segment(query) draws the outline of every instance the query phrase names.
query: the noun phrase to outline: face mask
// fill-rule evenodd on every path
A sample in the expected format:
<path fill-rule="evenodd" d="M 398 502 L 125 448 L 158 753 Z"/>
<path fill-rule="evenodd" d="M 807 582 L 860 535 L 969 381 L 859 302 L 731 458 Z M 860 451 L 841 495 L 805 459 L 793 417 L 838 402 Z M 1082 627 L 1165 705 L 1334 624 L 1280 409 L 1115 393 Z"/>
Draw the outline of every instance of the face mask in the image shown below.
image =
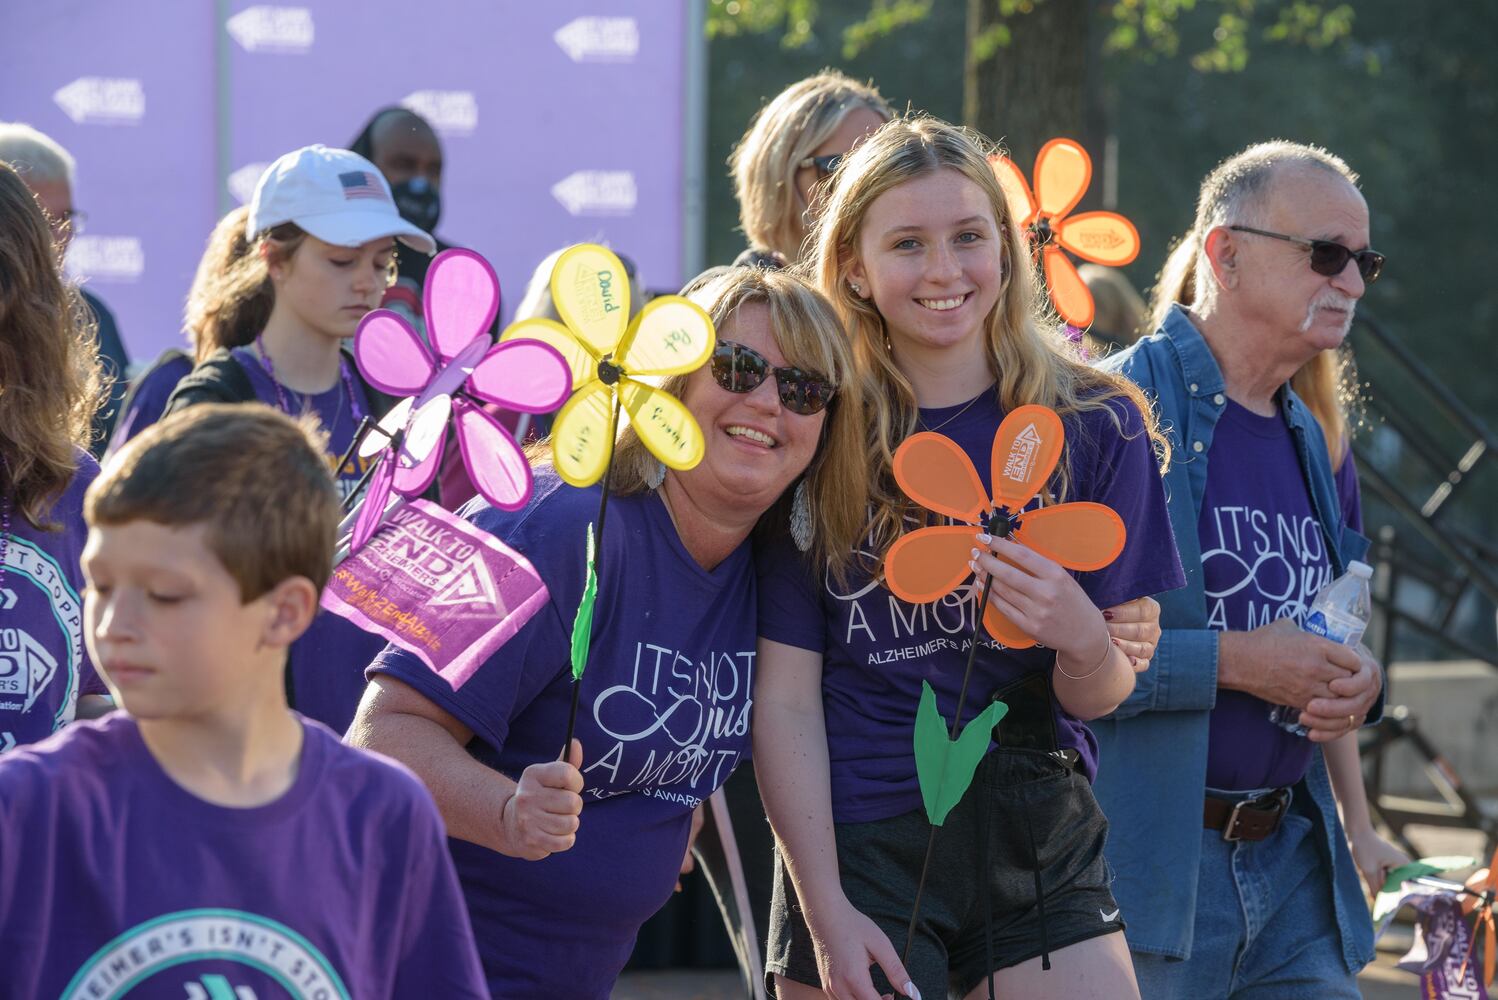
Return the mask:
<path fill-rule="evenodd" d="M 441 205 L 439 192 L 425 177 L 417 176 L 392 186 L 392 194 L 400 215 L 409 222 L 430 234 L 434 231 L 440 217 Z"/>

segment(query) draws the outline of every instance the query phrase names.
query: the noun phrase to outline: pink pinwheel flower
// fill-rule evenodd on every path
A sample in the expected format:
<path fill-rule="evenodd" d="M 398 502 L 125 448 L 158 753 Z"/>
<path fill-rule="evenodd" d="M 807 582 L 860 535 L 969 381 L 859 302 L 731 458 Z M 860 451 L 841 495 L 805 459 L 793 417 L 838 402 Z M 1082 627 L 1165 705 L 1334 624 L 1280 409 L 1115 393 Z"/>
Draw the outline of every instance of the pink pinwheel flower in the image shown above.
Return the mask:
<path fill-rule="evenodd" d="M 426 490 L 438 471 L 449 415 L 453 417 L 463 460 L 475 488 L 498 508 L 513 510 L 524 506 L 531 494 L 533 476 L 515 438 L 478 403 L 483 400 L 518 412 L 545 413 L 556 409 L 571 393 L 569 364 L 556 349 L 539 341 L 518 339 L 495 345 L 487 334 L 499 306 L 499 284 L 493 268 L 477 252 L 451 248 L 437 255 L 429 267 L 423 294 L 423 309 L 431 348 L 400 314 L 380 308 L 365 315 L 355 334 L 355 360 L 368 383 L 385 393 L 404 398 L 380 423 L 381 433 L 371 433 L 360 451 L 362 458 L 380 454 L 352 532 L 351 551 L 360 548 L 380 524 L 391 491 L 410 497 Z"/>

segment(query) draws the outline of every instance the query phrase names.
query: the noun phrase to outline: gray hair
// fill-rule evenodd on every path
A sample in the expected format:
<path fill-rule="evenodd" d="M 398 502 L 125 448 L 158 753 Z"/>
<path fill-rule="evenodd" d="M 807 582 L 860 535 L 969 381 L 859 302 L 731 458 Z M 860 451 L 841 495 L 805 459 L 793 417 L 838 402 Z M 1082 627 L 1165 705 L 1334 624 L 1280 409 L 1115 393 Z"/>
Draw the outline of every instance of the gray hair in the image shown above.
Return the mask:
<path fill-rule="evenodd" d="M 1157 329 L 1174 302 L 1189 306 L 1210 301 L 1216 293 L 1212 281 L 1198 279 L 1211 273 L 1205 254 L 1205 237 L 1213 228 L 1235 225 L 1262 226 L 1273 178 L 1280 167 L 1305 166 L 1324 170 L 1356 186 L 1360 177 L 1338 156 L 1319 146 L 1278 139 L 1255 144 L 1223 161 L 1208 174 L 1200 187 L 1193 225 L 1176 244 L 1163 267 L 1151 298 L 1151 321 Z"/>
<path fill-rule="evenodd" d="M 1321 147 L 1284 140 L 1273 140 L 1253 145 L 1219 164 L 1205 178 L 1199 191 L 1195 229 L 1202 236 L 1212 228 L 1225 225 L 1245 225 L 1260 222 L 1274 173 L 1283 166 L 1300 165 L 1320 168 L 1341 177 L 1356 186 L 1359 178 L 1342 159 Z"/>
<path fill-rule="evenodd" d="M 75 172 L 75 160 L 69 152 L 53 139 L 28 124 L 16 122 L 0 122 L 0 160 L 9 163 L 28 184 L 62 181 L 72 186 Z"/>

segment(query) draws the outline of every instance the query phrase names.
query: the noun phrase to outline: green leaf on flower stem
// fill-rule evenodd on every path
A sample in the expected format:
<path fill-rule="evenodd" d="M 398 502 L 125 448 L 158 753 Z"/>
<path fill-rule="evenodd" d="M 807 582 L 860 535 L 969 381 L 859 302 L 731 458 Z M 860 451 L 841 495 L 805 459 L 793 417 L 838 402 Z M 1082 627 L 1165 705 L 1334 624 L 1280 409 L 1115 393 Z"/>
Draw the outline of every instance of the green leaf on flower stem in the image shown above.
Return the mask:
<path fill-rule="evenodd" d="M 1007 706 L 1001 702 L 993 702 L 966 726 L 955 742 L 948 738 L 949 727 L 939 712 L 934 693 L 929 684 L 923 680 L 921 698 L 915 723 L 914 746 L 918 778 L 927 815 L 933 825 L 940 826 L 952 808 L 959 802 L 971 783 L 977 766 L 988 750 L 994 726 L 1007 714 Z"/>
<path fill-rule="evenodd" d="M 1424 858 L 1398 866 L 1390 871 L 1380 893 L 1397 891 L 1405 881 L 1469 867 L 1474 867 L 1479 863 L 1478 859 L 1459 856 L 1441 856 Z"/>
<path fill-rule="evenodd" d="M 590 523 L 587 530 L 586 553 L 586 576 L 584 589 L 573 625 L 571 640 L 571 663 L 574 680 L 579 681 L 586 667 L 590 649 L 593 614 L 597 591 L 596 555 L 593 525 Z"/>

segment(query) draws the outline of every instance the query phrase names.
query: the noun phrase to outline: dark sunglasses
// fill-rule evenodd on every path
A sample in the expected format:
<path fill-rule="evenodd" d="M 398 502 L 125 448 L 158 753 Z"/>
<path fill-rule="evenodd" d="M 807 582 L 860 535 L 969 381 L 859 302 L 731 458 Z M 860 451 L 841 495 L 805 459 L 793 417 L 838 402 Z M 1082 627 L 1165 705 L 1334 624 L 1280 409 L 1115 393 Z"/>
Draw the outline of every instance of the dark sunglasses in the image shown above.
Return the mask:
<path fill-rule="evenodd" d="M 735 393 L 747 393 L 753 391 L 772 375 L 776 383 L 781 404 L 793 413 L 811 415 L 821 411 L 830 403 L 835 393 L 835 387 L 821 376 L 793 367 L 774 367 L 761 354 L 743 344 L 720 340 L 715 347 L 711 361 L 712 373 L 717 383 L 725 390 Z"/>
<path fill-rule="evenodd" d="M 844 155 L 840 153 L 822 156 L 810 156 L 803 159 L 798 163 L 798 168 L 814 168 L 820 178 L 826 178 L 834 172 Z"/>
<path fill-rule="evenodd" d="M 1381 272 L 1385 259 L 1384 255 L 1369 249 L 1354 251 L 1336 242 L 1287 235 L 1244 226 L 1231 225 L 1230 230 L 1270 237 L 1310 248 L 1310 265 L 1313 271 L 1324 276 L 1332 277 L 1341 273 L 1350 259 L 1355 261 L 1359 272 L 1365 283 L 1371 284 L 1377 280 Z"/>

